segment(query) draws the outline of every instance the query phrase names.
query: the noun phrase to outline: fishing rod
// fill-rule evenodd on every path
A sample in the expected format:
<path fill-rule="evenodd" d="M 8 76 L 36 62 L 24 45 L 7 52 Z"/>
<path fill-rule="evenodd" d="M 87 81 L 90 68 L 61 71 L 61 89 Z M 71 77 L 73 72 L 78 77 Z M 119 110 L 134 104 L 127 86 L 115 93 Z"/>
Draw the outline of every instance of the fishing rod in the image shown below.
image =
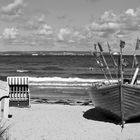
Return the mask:
<path fill-rule="evenodd" d="M 107 40 L 107 44 L 109 52 L 110 55 L 113 63 L 114 68 L 116 71 L 116 79 L 118 77 L 117 74 L 117 68 L 118 66 L 112 54 L 112 51 L 110 46 Z"/>
<path fill-rule="evenodd" d="M 103 63 L 101 61 L 98 55 L 97 56 L 96 46 L 95 45 L 97 44 L 94 44 L 95 50 L 95 52 L 90 51 L 92 52 L 91 53 L 95 58 L 96 62 L 98 65 L 100 69 L 103 73 L 106 80 L 110 83 L 109 79 L 108 78 L 105 70 L 104 69 Z"/>
<path fill-rule="evenodd" d="M 103 54 L 103 49 L 100 43 L 98 41 L 98 45 L 102 58 L 107 70 L 111 79 L 113 80 L 109 67 Z"/>

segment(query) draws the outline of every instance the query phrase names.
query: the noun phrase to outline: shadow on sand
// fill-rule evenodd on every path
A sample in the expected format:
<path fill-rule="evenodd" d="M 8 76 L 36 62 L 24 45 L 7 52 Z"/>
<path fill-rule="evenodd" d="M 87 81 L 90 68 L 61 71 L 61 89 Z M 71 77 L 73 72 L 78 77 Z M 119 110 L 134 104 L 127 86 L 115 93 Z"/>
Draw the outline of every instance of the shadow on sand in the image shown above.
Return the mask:
<path fill-rule="evenodd" d="M 84 111 L 83 117 L 90 120 L 99 121 L 113 123 L 119 125 L 121 121 L 121 119 L 119 117 L 112 113 L 108 111 L 104 110 L 100 108 L 94 108 L 87 110 L 85 113 Z M 130 119 L 124 123 L 140 123 L 140 116 L 138 116 L 133 118 L 131 119 Z"/>

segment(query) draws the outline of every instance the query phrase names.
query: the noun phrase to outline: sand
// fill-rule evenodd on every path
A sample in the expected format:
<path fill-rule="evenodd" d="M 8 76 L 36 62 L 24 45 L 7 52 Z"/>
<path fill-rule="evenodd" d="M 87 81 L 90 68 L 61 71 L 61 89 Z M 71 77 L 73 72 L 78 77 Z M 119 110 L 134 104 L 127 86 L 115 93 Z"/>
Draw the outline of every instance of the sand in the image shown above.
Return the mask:
<path fill-rule="evenodd" d="M 12 114 L 12 118 L 9 119 L 11 126 L 9 131 L 9 135 L 11 140 L 140 140 L 140 132 L 139 134 L 140 127 L 140 123 L 132 123 L 126 124 L 122 132 L 120 126 L 113 123 L 106 122 L 88 119 L 87 119 L 83 116 L 88 110 L 93 109 L 93 106 L 81 106 L 77 105 L 77 106 L 57 104 L 31 104 L 31 108 L 22 108 L 10 107 L 10 114 Z"/>

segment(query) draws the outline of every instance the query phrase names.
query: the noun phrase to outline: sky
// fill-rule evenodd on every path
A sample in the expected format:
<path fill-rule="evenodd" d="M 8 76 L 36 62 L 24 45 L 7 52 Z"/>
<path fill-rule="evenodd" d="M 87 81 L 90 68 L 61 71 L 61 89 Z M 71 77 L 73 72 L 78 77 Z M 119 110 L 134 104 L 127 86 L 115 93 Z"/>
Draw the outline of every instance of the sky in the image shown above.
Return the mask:
<path fill-rule="evenodd" d="M 140 0 L 0 0 L 0 51 L 88 51 L 94 49 L 94 43 L 100 42 L 106 52 L 107 50 L 107 42 L 109 43 L 113 51 L 118 51 L 119 47 L 120 40 L 124 40 L 126 44 L 124 51 L 128 53 L 132 53 L 135 49 L 136 42 L 137 38 L 140 38 Z"/>

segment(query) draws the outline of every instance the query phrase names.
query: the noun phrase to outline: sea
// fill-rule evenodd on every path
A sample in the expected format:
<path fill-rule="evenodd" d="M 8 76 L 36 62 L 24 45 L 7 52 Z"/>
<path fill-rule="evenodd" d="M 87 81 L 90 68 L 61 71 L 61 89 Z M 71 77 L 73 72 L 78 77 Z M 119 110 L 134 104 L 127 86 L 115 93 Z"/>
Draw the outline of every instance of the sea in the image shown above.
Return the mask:
<path fill-rule="evenodd" d="M 55 101 L 59 99 L 59 103 L 64 99 L 68 101 L 73 100 L 73 102 L 78 102 L 82 103 L 90 100 L 89 93 L 89 89 L 94 83 L 102 81 L 111 81 L 111 78 L 108 72 L 106 72 L 107 79 L 104 74 L 104 73 L 97 63 L 95 57 L 89 52 L 41 52 L 0 52 L 0 79 L 6 81 L 8 76 L 29 76 L 29 82 L 31 97 L 33 99 L 37 99 L 38 102 L 45 102 L 56 99 Z M 125 55 L 124 58 L 124 66 L 123 68 L 125 72 L 124 73 L 126 77 L 130 77 L 135 71 L 131 69 L 133 60 L 133 56 Z M 118 69 L 114 67 L 114 64 L 110 55 L 106 54 L 104 56 L 111 73 L 112 79 L 116 79 L 118 74 Z M 116 55 L 113 57 L 118 65 L 118 56 Z M 138 60 L 139 62 L 140 58 L 137 55 Z"/>

